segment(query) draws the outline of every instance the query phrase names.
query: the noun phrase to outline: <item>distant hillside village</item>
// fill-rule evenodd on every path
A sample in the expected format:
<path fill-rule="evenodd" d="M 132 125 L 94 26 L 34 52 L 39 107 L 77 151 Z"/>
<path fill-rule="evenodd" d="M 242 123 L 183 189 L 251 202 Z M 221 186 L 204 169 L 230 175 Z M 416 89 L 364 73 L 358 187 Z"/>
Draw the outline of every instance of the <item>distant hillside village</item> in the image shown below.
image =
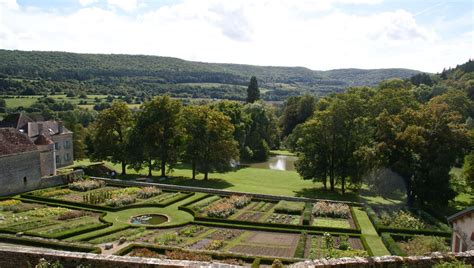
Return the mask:
<path fill-rule="evenodd" d="M 0 184 L 2 188 L 1 192 L 18 193 L 38 188 L 41 177 L 56 175 L 58 168 L 73 164 L 73 133 L 65 127 L 61 121 L 36 121 L 23 114 L 10 114 L 0 122 L 0 171 Z"/>

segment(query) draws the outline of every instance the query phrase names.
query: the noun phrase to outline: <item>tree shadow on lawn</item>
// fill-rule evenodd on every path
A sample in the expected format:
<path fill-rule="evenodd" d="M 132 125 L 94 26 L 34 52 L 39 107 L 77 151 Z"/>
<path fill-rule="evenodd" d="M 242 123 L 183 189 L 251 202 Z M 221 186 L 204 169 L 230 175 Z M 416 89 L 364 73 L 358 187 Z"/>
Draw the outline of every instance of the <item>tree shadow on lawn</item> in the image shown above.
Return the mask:
<path fill-rule="evenodd" d="M 296 191 L 294 191 L 296 197 L 304 197 L 308 198 L 325 199 L 333 200 L 346 201 L 358 202 L 360 201 L 358 197 L 358 195 L 353 192 L 346 192 L 344 195 L 337 189 L 333 192 L 329 190 L 326 190 L 322 188 L 306 188 Z"/>
<path fill-rule="evenodd" d="M 403 198 L 400 199 L 392 197 L 393 199 L 380 196 L 373 192 L 369 190 L 363 188 L 356 191 L 347 190 L 343 195 L 339 189 L 337 189 L 333 192 L 329 190 L 325 190 L 324 188 L 306 188 L 294 192 L 296 197 L 303 197 L 320 199 L 324 199 L 344 201 L 358 202 L 372 204 L 395 205 L 400 205 L 401 201 L 403 204 Z"/>
<path fill-rule="evenodd" d="M 174 185 L 187 186 L 206 188 L 221 189 L 226 189 L 235 185 L 225 180 L 216 178 L 209 178 L 208 180 L 200 179 L 196 179 L 194 180 L 190 178 L 186 177 L 169 177 L 163 178 L 159 176 L 152 176 L 151 178 L 153 182 L 157 183 Z M 122 180 L 127 180 L 134 181 L 138 178 L 150 178 L 147 176 L 135 174 L 129 174 L 125 175 L 121 175 L 117 177 Z"/>

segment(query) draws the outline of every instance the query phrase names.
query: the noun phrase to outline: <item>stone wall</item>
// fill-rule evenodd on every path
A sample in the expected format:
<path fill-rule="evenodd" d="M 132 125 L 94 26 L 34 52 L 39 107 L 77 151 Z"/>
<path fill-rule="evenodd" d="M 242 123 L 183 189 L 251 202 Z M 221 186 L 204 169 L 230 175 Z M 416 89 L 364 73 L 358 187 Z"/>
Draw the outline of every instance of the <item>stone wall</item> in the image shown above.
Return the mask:
<path fill-rule="evenodd" d="M 65 174 L 58 175 L 39 178 L 39 166 L 38 168 L 38 173 L 36 179 L 27 180 L 27 184 L 23 184 L 23 179 L 20 180 L 21 182 L 16 181 L 16 182 L 9 179 L 1 180 L 0 178 L 0 196 L 6 196 L 25 192 L 44 188 L 60 186 L 76 180 L 83 177 L 83 170 L 78 170 Z M 29 168 L 30 164 L 31 166 L 31 162 L 27 162 Z M 0 165 L 0 171 L 1 169 L 1 164 Z M 1 163 L 1 157 L 0 162 Z"/>
<path fill-rule="evenodd" d="M 204 262 L 185 261 L 175 260 L 166 260 L 146 258 L 106 255 L 101 255 L 89 253 L 81 253 L 61 251 L 27 247 L 15 246 L 0 246 L 0 268 L 14 268 L 33 267 L 43 258 L 49 262 L 53 262 L 58 261 L 62 264 L 64 268 L 74 268 L 80 265 L 91 267 L 112 268 L 134 268 L 157 267 L 240 267 L 223 264 Z"/>
<path fill-rule="evenodd" d="M 37 146 L 40 151 L 40 158 L 41 176 L 51 176 L 56 175 L 55 160 L 54 146 L 53 144 L 49 144 L 47 145 L 39 145 Z"/>
<path fill-rule="evenodd" d="M 211 194 L 222 195 L 229 196 L 235 194 L 243 195 L 247 195 L 255 198 L 273 200 L 277 201 L 282 200 L 301 202 L 329 201 L 334 202 L 360 205 L 360 203 L 352 202 L 341 201 L 309 198 L 284 196 L 264 194 L 260 194 L 244 192 L 223 190 L 208 188 L 199 187 L 183 186 L 166 184 L 149 182 L 132 181 L 128 181 L 116 179 L 111 179 L 99 177 L 95 177 L 91 176 L 91 178 L 103 180 L 107 182 L 116 183 L 126 186 L 136 186 L 140 187 L 147 186 L 154 186 L 162 189 L 169 190 L 182 191 L 199 192 Z"/>
<path fill-rule="evenodd" d="M 31 190 L 36 188 L 41 178 L 40 169 L 40 151 L 32 151 L 23 153 L 8 155 L 0 157 L 0 195 L 7 195 Z"/>
<path fill-rule="evenodd" d="M 352 258 L 328 259 L 311 260 L 298 263 L 288 266 L 294 268 L 334 268 L 367 267 L 431 267 L 435 264 L 440 262 L 457 260 L 463 262 L 468 265 L 474 265 L 474 251 L 466 251 L 468 252 L 442 254 L 438 252 L 435 252 L 428 256 L 410 256 L 406 257 L 394 256 L 370 257 L 364 258 L 360 257 Z"/>
<path fill-rule="evenodd" d="M 56 153 L 56 157 L 58 157 L 60 161 L 61 162 L 57 163 L 57 168 L 58 168 L 74 164 L 73 155 L 73 134 L 71 133 L 62 133 L 64 134 L 60 134 L 51 136 L 51 138 L 56 145 L 54 146 L 57 146 Z M 69 147 L 65 145 L 67 141 L 69 143 Z M 69 154 L 69 160 L 65 157 Z"/>
<path fill-rule="evenodd" d="M 14 268 L 33 267 L 42 258 L 50 262 L 59 261 L 66 268 L 76 267 L 81 265 L 92 267 L 118 268 L 171 267 L 240 267 L 219 263 L 201 262 L 147 258 L 130 257 L 124 256 L 102 255 L 89 253 L 81 253 L 61 251 L 20 246 L 0 245 L 0 267 L 5 268 Z M 474 264 L 474 251 L 444 255 L 439 253 L 434 253 L 429 256 L 416 256 L 406 257 L 390 256 L 380 257 L 327 259 L 301 262 L 288 266 L 295 268 L 324 268 L 373 267 L 431 267 L 436 263 L 443 261 L 450 261 L 456 259 L 467 264 Z"/>

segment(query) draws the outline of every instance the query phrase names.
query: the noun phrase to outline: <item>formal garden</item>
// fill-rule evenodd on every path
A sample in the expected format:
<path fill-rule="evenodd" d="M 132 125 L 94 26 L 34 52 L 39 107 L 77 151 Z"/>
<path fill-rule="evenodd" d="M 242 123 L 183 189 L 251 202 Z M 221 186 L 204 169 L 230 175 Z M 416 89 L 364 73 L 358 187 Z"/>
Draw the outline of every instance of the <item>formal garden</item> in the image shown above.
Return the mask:
<path fill-rule="evenodd" d="M 402 206 L 370 206 L 359 203 L 284 197 L 264 198 L 257 195 L 235 193 L 179 191 L 159 188 L 150 183 L 137 183 L 133 186 L 120 181 L 84 179 L 63 186 L 38 190 L 0 200 L 0 238 L 9 243 L 50 248 L 59 248 L 83 252 L 100 252 L 104 254 L 225 262 L 245 265 L 272 264 L 276 259 L 287 264 L 306 259 L 367 256 L 424 254 L 433 251 L 449 251 L 450 230 L 448 226 L 424 211 L 409 209 Z"/>

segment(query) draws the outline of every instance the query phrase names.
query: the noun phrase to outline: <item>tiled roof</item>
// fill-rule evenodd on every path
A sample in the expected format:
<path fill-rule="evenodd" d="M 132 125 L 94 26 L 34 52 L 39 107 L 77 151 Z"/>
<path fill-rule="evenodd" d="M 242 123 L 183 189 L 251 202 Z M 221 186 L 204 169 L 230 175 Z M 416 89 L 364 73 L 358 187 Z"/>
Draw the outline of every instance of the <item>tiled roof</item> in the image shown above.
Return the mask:
<path fill-rule="evenodd" d="M 0 128 L 0 156 L 18 153 L 33 151 L 37 150 L 36 146 L 27 135 L 21 133 L 14 128 Z"/>
<path fill-rule="evenodd" d="M 3 120 L 4 121 L 0 121 L 0 127 L 4 128 L 7 127 L 19 129 L 24 129 L 26 132 L 27 128 L 28 122 L 33 122 L 33 120 L 24 114 L 22 113 L 18 113 L 14 114 L 10 114 L 6 116 Z"/>
<path fill-rule="evenodd" d="M 49 145 L 54 143 L 53 141 L 44 135 L 42 134 L 38 135 L 38 136 L 34 142 L 35 145 Z"/>

